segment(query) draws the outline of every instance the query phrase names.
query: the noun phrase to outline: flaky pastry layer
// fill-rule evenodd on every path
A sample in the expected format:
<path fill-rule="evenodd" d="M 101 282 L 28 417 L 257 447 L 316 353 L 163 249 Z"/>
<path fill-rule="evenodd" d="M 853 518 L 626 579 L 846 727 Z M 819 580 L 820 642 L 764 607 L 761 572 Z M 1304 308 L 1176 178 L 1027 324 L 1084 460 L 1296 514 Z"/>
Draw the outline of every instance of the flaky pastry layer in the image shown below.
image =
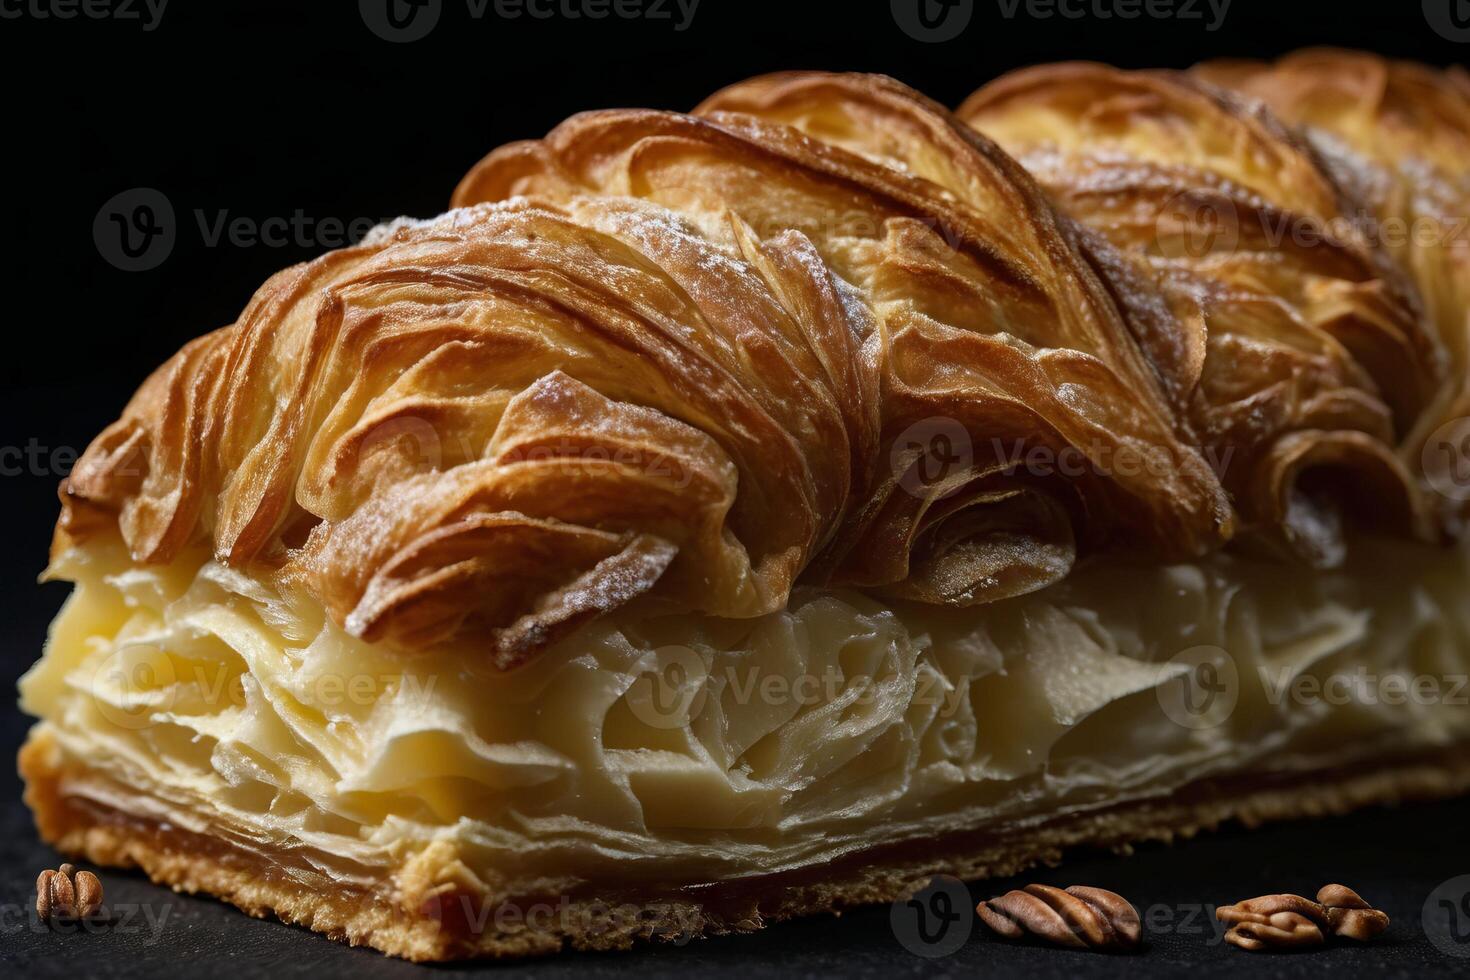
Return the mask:
<path fill-rule="evenodd" d="M 754 931 L 784 919 L 906 897 L 941 873 L 974 880 L 1009 876 L 1036 864 L 1062 861 L 1065 849 L 1081 845 L 1126 847 L 1144 841 L 1174 842 L 1233 819 L 1253 826 L 1265 821 L 1341 814 L 1362 806 L 1434 799 L 1470 791 L 1470 755 L 1461 749 L 1316 775 L 1310 783 L 1285 786 L 1207 781 L 1165 800 L 1148 800 L 984 835 L 950 835 L 940 840 L 864 852 L 809 873 L 768 876 L 740 882 L 689 887 L 674 884 L 654 891 L 609 888 L 588 894 L 510 898 L 433 886 L 433 871 L 413 879 L 409 891 L 392 886 L 369 892 L 281 874 L 279 864 L 206 838 L 95 806 L 78 806 L 59 791 L 68 775 L 55 767 L 58 755 L 44 735 L 27 744 L 20 763 L 29 785 L 27 797 L 45 837 L 63 851 L 101 864 L 142 868 L 157 882 L 221 897 L 257 917 L 273 916 L 341 940 L 417 961 L 543 955 L 568 950 L 622 950 L 639 941 L 683 943 L 701 937 Z M 452 852 L 433 855 L 452 865 Z"/>
<path fill-rule="evenodd" d="M 308 602 L 203 556 L 162 569 L 133 566 L 118 545 L 69 552 L 53 571 L 78 582 L 42 659 L 21 683 L 25 708 L 43 719 L 32 736 L 69 807 L 153 820 L 349 893 L 378 896 L 446 891 L 502 902 L 521 896 L 595 895 L 803 873 L 891 844 L 1033 823 L 1153 799 L 1212 778 L 1309 778 L 1316 770 L 1370 768 L 1385 757 L 1429 754 L 1470 741 L 1470 715 L 1452 684 L 1470 672 L 1470 614 L 1460 600 L 1470 580 L 1466 552 L 1390 540 L 1360 540 L 1346 569 L 1304 577 L 1274 561 L 1222 555 L 1187 565 L 1103 562 L 1034 595 L 946 616 L 923 604 L 884 606 L 850 592 L 800 592 L 788 610 L 745 622 L 637 607 L 582 628 L 518 671 L 501 673 L 465 645 L 406 660 L 350 637 Z M 1223 681 L 1223 715 L 1182 715 L 1184 680 L 1204 663 Z M 419 918 L 421 897 L 394 914 Z"/>

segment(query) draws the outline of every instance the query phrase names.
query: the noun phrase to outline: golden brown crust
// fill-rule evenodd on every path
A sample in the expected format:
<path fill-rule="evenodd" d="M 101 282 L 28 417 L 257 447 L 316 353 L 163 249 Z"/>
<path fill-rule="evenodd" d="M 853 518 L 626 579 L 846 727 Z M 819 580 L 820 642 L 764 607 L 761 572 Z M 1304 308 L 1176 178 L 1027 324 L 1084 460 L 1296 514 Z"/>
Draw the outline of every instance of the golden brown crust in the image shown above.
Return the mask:
<path fill-rule="evenodd" d="M 920 888 L 936 873 L 972 880 L 1010 876 L 1034 865 L 1060 863 L 1067 849 L 1084 845 L 1119 848 L 1146 841 L 1173 842 L 1234 819 L 1252 827 L 1266 821 L 1341 814 L 1363 806 L 1442 798 L 1470 791 L 1470 746 L 1457 746 L 1429 754 L 1313 774 L 1312 779 L 1243 777 L 1192 785 L 1166 798 L 1129 803 L 1034 825 L 880 848 L 813 871 L 742 882 L 691 887 L 687 881 L 642 894 L 607 887 L 565 897 L 479 896 L 427 888 L 412 875 L 400 875 L 396 886 L 377 891 L 305 884 L 218 840 L 150 826 L 141 821 L 61 796 L 63 777 L 45 740 L 33 738 L 21 751 L 20 766 L 41 836 L 62 852 L 104 865 L 141 867 L 153 880 L 181 891 L 215 894 L 257 917 L 274 916 L 348 942 L 414 960 L 541 955 L 565 949 L 624 949 L 641 940 L 676 940 L 754 930 L 789 918 L 897 899 Z M 516 915 L 495 914 L 502 906 L 518 910 Z M 525 914 L 533 906 L 546 914 L 539 916 Z"/>
<path fill-rule="evenodd" d="M 542 143 L 495 153 L 462 184 L 456 203 L 526 191 L 538 198 L 454 213 L 283 273 L 266 284 L 236 325 L 193 344 L 160 371 L 81 462 L 66 488 L 65 534 L 80 535 L 96 510 L 112 508 L 137 560 L 166 561 L 192 536 L 207 536 L 230 563 L 275 562 L 356 635 L 413 647 L 445 639 L 471 622 L 502 665 L 514 665 L 568 626 L 648 590 L 713 615 L 750 616 L 780 608 L 798 574 L 941 602 L 981 602 L 1038 588 L 1066 574 L 1076 552 L 1121 545 L 1182 557 L 1217 547 L 1230 531 L 1231 509 L 1214 475 L 1183 435 L 1152 373 L 1098 279 L 1021 169 L 936 107 L 890 81 L 847 77 L 835 92 L 911 131 L 914 153 L 952 156 L 972 202 L 930 181 L 742 114 L 711 121 L 656 112 L 599 113 L 573 119 Z M 958 429 L 974 451 L 929 484 L 905 487 L 925 448 L 911 429 L 938 418 Z M 1035 449 L 1091 462 L 1077 478 L 1014 473 L 1013 455 Z"/>
<path fill-rule="evenodd" d="M 465 176 L 445 217 L 391 229 L 270 279 L 235 324 L 192 343 L 155 374 L 87 452 L 64 487 L 58 548 L 114 519 L 138 562 L 164 562 L 200 538 L 231 564 L 268 563 L 357 636 L 412 649 L 471 633 L 501 666 L 514 666 L 575 625 L 648 592 L 715 616 L 748 617 L 781 608 L 798 577 L 946 605 L 992 601 L 1054 583 L 1087 553 L 1127 548 L 1172 560 L 1223 547 L 1243 526 L 1320 565 L 1340 560 L 1345 519 L 1430 538 L 1444 530 L 1421 485 L 1414 436 L 1461 388 L 1465 364 L 1432 319 L 1463 314 L 1468 296 L 1420 300 L 1426 277 L 1408 274 L 1362 225 L 1359 188 L 1271 114 L 1190 76 L 1063 64 L 1020 72 L 983 89 L 956 115 L 883 76 L 795 73 L 757 78 L 716 93 L 691 115 L 626 109 L 576 115 L 543 139 L 497 149 Z M 1450 79 L 1411 125 L 1455 134 L 1463 85 Z M 1198 209 L 1228 209 L 1230 242 L 1196 245 Z M 1373 486 L 1374 507 L 1357 507 L 1338 487 Z M 1251 74 L 1239 66 L 1218 73 L 1247 86 Z M 1406 110 L 1376 117 L 1390 131 Z"/>
<path fill-rule="evenodd" d="M 958 114 L 1018 156 L 1065 210 L 1128 256 L 1141 281 L 1151 284 L 1193 341 L 1186 413 L 1211 459 L 1231 458 L 1223 480 L 1248 527 L 1278 535 L 1294 552 L 1319 565 L 1341 560 L 1340 512 L 1357 504 L 1335 490 L 1364 480 L 1374 487 L 1372 508 L 1398 533 L 1430 537 L 1439 532 L 1415 474 L 1395 452 L 1449 379 L 1442 343 L 1422 312 L 1412 284 L 1375 239 L 1356 200 L 1307 143 L 1268 114 L 1220 90 L 1180 73 L 1124 71 L 1088 63 L 1031 68 L 1001 78 L 972 95 Z"/>
<path fill-rule="evenodd" d="M 1470 78 L 1459 65 L 1444 70 L 1356 51 L 1313 49 L 1292 53 L 1276 62 L 1212 61 L 1193 68 L 1194 75 L 1260 101 L 1288 124 L 1299 128 L 1337 179 L 1350 190 L 1377 243 L 1411 279 L 1433 329 L 1448 355 L 1449 375 L 1406 442 L 1406 455 L 1417 459 L 1426 437 L 1445 423 L 1470 415 L 1470 226 L 1470 178 L 1466 177 L 1465 160 L 1470 157 Z M 1464 510 L 1464 501 L 1445 501 L 1451 510 Z"/>

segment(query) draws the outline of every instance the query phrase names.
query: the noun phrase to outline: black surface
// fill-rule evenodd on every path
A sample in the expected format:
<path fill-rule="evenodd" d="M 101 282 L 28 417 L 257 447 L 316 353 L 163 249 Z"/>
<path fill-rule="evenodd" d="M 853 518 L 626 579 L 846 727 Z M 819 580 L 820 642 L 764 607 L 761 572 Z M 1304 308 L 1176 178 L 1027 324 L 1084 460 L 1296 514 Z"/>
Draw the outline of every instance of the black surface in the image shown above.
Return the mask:
<path fill-rule="evenodd" d="M 464 972 L 544 978 L 723 976 L 984 977 L 1027 975 L 1038 978 L 1079 976 L 1312 977 L 1320 976 L 1445 977 L 1470 975 L 1470 942 L 1456 948 L 1462 957 L 1444 954 L 1427 940 L 1421 912 L 1432 891 L 1447 879 L 1470 872 L 1470 800 L 1392 810 L 1376 809 L 1332 821 L 1279 824 L 1251 831 L 1228 829 L 1172 846 L 1146 845 L 1127 858 L 1096 851 L 1078 853 L 1061 868 L 1040 869 L 1015 879 L 970 887 L 976 901 L 1033 880 L 1064 886 L 1083 883 L 1117 890 L 1136 905 L 1147 927 L 1145 950 L 1133 955 L 1105 955 L 995 941 L 965 905 L 965 919 L 951 928 L 973 927 L 966 943 L 951 955 L 932 959 L 913 954 L 899 942 L 887 907 L 868 908 L 774 926 L 759 934 L 644 947 L 630 954 L 575 954 L 518 963 L 443 967 L 418 966 L 331 942 L 302 929 L 254 919 L 211 899 L 175 895 L 136 874 L 100 871 L 114 923 L 89 931 L 53 932 L 9 904 L 29 894 L 36 871 L 55 866 L 56 856 L 37 841 L 22 807 L 10 803 L 4 814 L 0 892 L 5 898 L 0 960 L 30 975 L 135 978 L 227 971 L 232 976 L 407 978 Z M 1348 883 L 1391 917 L 1390 931 L 1368 946 L 1341 944 L 1305 953 L 1251 954 L 1222 943 L 1213 907 L 1265 893 L 1287 890 L 1310 895 L 1330 880 Z"/>
<path fill-rule="evenodd" d="M 0 0 L 0 82 L 3 86 L 5 224 L 0 243 L 0 504 L 6 544 L 0 563 L 0 689 L 7 691 L 36 654 L 65 587 L 36 585 L 56 511 L 54 488 L 76 454 L 118 411 L 141 377 L 187 339 L 232 319 L 266 275 L 334 244 L 331 225 L 441 211 L 456 180 L 487 150 L 508 140 L 538 136 L 576 110 L 622 105 L 686 109 L 723 84 L 763 71 L 802 67 L 885 71 L 951 105 L 1003 70 L 1039 61 L 1087 58 L 1131 66 L 1181 67 L 1214 56 L 1271 56 L 1312 43 L 1355 46 L 1439 64 L 1463 61 L 1470 47 L 1434 30 L 1419 0 L 1369 3 L 1234 0 L 1216 31 L 1200 20 L 1067 17 L 1003 16 L 1012 0 L 973 0 L 970 24 L 954 41 L 922 44 L 898 28 L 888 0 L 831 3 L 701 0 L 686 31 L 666 20 L 470 19 L 464 0 L 445 0 L 437 29 L 416 44 L 389 44 L 370 33 L 354 0 L 267 2 L 171 0 L 155 30 L 124 19 L 35 17 L 30 11 L 53 0 Z M 1254 957 L 1180 933 L 1154 934 L 1151 952 L 1129 960 L 995 946 L 976 937 L 954 957 L 931 962 L 908 953 L 895 940 L 885 908 L 779 927 L 759 937 L 719 940 L 625 957 L 571 957 L 512 969 L 543 973 L 929 974 L 1254 973 L 1304 976 L 1324 969 L 1393 975 L 1464 972 L 1470 962 L 1441 957 L 1421 939 L 1418 908 L 1437 882 L 1470 871 L 1465 834 L 1470 805 L 1453 804 L 1206 838 L 1176 849 L 1147 849 L 1131 860 L 1087 859 L 1040 879 L 1114 886 L 1142 905 L 1217 902 L 1282 887 L 1309 891 L 1331 876 L 1355 885 L 1395 916 L 1394 930 L 1381 945 L 1282 958 Z M 274 924 L 253 921 L 210 901 L 178 898 L 127 875 L 105 873 L 110 898 L 169 910 L 158 940 L 117 926 L 97 935 L 59 936 L 18 927 L 36 872 L 51 859 L 31 832 L 11 766 L 1 766 L 0 961 L 25 964 L 30 975 L 149 976 L 172 972 L 408 974 L 415 969 Z M 178 215 L 177 240 L 168 258 L 147 271 L 125 272 L 106 262 L 93 241 L 93 221 L 108 198 L 138 186 L 162 190 Z M 206 230 L 221 218 L 292 219 L 300 212 L 310 229 L 280 245 L 210 240 Z M 0 753 L 11 754 L 27 724 L 5 699 L 0 715 Z M 1431 12 L 1466 11 L 1463 0 L 1430 0 Z"/>

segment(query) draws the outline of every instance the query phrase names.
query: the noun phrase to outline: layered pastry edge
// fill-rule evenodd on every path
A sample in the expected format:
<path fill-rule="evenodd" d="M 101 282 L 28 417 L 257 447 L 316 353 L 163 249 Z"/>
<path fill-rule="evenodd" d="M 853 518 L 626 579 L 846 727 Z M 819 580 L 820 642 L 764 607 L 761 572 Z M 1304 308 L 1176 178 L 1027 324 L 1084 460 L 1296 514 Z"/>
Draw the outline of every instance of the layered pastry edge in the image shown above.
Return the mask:
<path fill-rule="evenodd" d="M 1470 670 L 1470 615 L 1456 599 L 1470 581 L 1465 550 L 1377 539 L 1357 541 L 1349 567 L 1304 578 L 1276 562 L 1225 555 L 1169 566 L 1115 560 L 1089 564 L 1049 590 L 962 613 L 884 604 L 844 591 L 800 590 L 788 610 L 745 622 L 639 607 L 579 629 L 522 670 L 480 676 L 473 650 L 441 649 L 412 661 L 369 649 L 273 582 L 205 558 L 159 569 L 132 565 L 116 542 L 64 555 L 52 573 L 78 582 L 41 661 L 22 681 L 24 707 L 41 718 L 21 756 L 30 803 L 47 840 L 97 862 L 139 864 L 155 878 L 412 959 L 510 955 L 747 929 L 787 915 L 897 897 L 936 871 L 968 878 L 1009 874 L 1073 844 L 1166 838 L 1233 817 L 1250 820 L 1334 812 L 1369 803 L 1462 792 L 1470 775 L 1470 719 L 1452 686 Z M 1204 664 L 1229 681 L 1223 713 L 1180 715 L 1190 671 Z"/>

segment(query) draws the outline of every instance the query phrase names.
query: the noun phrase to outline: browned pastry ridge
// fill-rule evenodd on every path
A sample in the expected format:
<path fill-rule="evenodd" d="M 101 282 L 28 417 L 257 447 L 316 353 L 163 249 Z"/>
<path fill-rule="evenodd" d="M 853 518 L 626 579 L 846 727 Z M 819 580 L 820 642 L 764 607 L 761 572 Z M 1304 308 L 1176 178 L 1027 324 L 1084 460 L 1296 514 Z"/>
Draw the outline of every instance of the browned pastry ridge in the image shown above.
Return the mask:
<path fill-rule="evenodd" d="M 1437 427 L 1470 414 L 1470 178 L 1464 162 L 1470 154 L 1470 77 L 1459 64 L 1442 71 L 1411 62 L 1389 60 L 1358 52 L 1314 48 L 1289 55 L 1273 65 L 1241 61 L 1208 62 L 1193 69 L 1194 75 L 1259 101 L 1284 122 L 1295 126 L 1356 204 L 1355 220 L 1372 226 L 1385 249 L 1412 280 L 1429 322 L 1446 351 L 1450 371 L 1407 443 L 1416 452 Z"/>
<path fill-rule="evenodd" d="M 462 179 L 444 216 L 399 222 L 265 282 L 235 323 L 192 341 L 152 374 L 63 482 L 52 572 L 91 588 L 28 685 L 41 722 L 21 758 L 43 836 L 98 863 L 142 863 L 156 878 L 416 959 L 616 946 L 656 933 L 645 920 L 601 934 L 563 925 L 464 936 L 428 912 L 461 895 L 489 903 L 555 894 L 594 904 L 627 851 L 671 828 L 669 855 L 641 854 L 630 902 L 697 932 L 741 931 L 789 915 L 896 897 L 927 873 L 1008 874 L 1073 844 L 1171 836 L 1226 819 L 1291 816 L 1463 790 L 1470 780 L 1458 731 L 1427 710 L 1389 719 L 1416 738 L 1368 737 L 1380 716 L 1351 708 L 1267 759 L 1251 754 L 1299 722 L 1249 684 L 1229 734 L 1210 740 L 1141 708 L 1168 673 L 1174 618 L 1250 648 L 1279 642 L 1288 673 L 1355 644 L 1402 642 L 1422 671 L 1470 649 L 1454 616 L 1419 648 L 1407 628 L 1458 593 L 1461 505 L 1432 491 L 1422 452 L 1431 432 L 1470 410 L 1470 261 L 1446 240 L 1385 242 L 1382 222 L 1469 214 L 1470 87 L 1462 74 L 1319 51 L 1271 65 L 1206 65 L 1192 72 L 1127 72 L 1088 63 L 1028 68 L 981 88 L 955 114 L 886 76 L 800 72 L 755 78 L 718 92 L 689 114 L 624 109 L 575 115 L 545 137 L 495 149 Z M 282 702 L 299 696 L 300 647 L 405 675 L 420 668 L 459 680 L 442 698 L 480 727 L 451 736 L 448 721 L 396 757 L 307 699 L 248 716 L 258 743 L 301 748 L 287 765 L 251 743 L 221 764 L 195 734 L 227 742 L 260 697 L 224 721 L 190 688 L 165 707 L 173 731 L 138 737 L 170 770 L 137 749 L 103 771 L 75 734 L 96 716 L 65 671 L 115 640 L 127 659 L 160 636 L 200 645 L 159 654 L 271 674 Z M 605 626 L 634 660 L 664 648 L 660 636 L 708 648 L 780 620 L 782 661 L 863 660 L 881 640 L 948 684 L 970 727 L 930 725 L 935 710 L 894 699 L 791 732 L 758 705 L 737 719 L 752 733 L 707 750 L 733 716 L 650 732 L 620 700 L 631 663 L 588 655 L 553 699 L 555 652 Z M 917 786 L 958 813 L 988 806 L 1005 817 L 920 834 L 912 816 L 887 865 L 846 837 L 829 881 L 814 875 L 806 842 L 756 868 L 793 824 L 822 840 L 821 808 L 865 814 Z M 367 847 L 390 821 L 430 828 L 422 850 L 262 855 L 243 834 L 173 820 L 197 798 Z M 852 752 L 903 785 L 882 798 L 831 752 L 818 776 L 797 765 L 813 733 L 856 728 L 886 710 L 894 733 Z M 664 760 L 600 796 L 575 781 L 608 752 Z M 1382 544 L 1411 575 L 1401 592 L 1379 588 L 1353 559 Z M 706 835 L 697 882 L 659 878 Z M 155 812 L 133 809 L 146 776 L 179 791 Z M 827 602 L 853 634 L 792 617 Z M 1126 756 L 1130 749 L 1199 762 L 1185 774 Z M 332 753 L 394 772 L 349 780 Z M 1108 704 L 1095 746 L 1066 737 Z M 456 838 L 470 806 L 503 822 Z M 515 833 L 531 822 L 558 846 L 522 848 Z M 561 712 L 605 710 L 585 738 Z M 1117 789 L 1086 747 L 1137 781 Z M 603 813 L 556 812 L 557 791 Z M 982 674 L 1012 685 L 986 695 L 966 686 Z M 325 898 L 338 858 L 352 884 Z M 1226 615 L 1246 592 L 1250 629 Z M 237 629 L 249 658 L 217 639 Z"/>
<path fill-rule="evenodd" d="M 562 630 L 647 591 L 715 616 L 751 616 L 782 608 L 794 580 L 854 585 L 930 602 L 970 604 L 1033 590 L 1064 576 L 1080 550 L 1122 546 L 1182 558 L 1220 547 L 1235 523 L 1227 497 L 1095 266 L 1019 166 L 932 103 L 886 78 L 817 76 L 812 90 L 858 134 L 892 144 L 843 147 L 746 113 L 604 112 L 574 118 L 541 143 L 509 145 L 480 163 L 456 191 L 457 211 L 279 274 L 263 287 L 236 325 L 196 341 L 158 371 L 83 458 L 64 488 L 63 542 L 78 540 L 99 512 L 113 512 L 136 559 L 163 562 L 201 535 L 229 563 L 276 562 L 357 636 L 421 647 L 473 623 L 504 667 L 519 662 Z M 901 491 L 905 430 L 938 417 L 976 434 L 973 457 L 918 493 Z M 1051 480 L 1013 471 L 1015 448 L 1081 453 L 1081 475 Z"/>
<path fill-rule="evenodd" d="M 543 140 L 497 149 L 461 182 L 451 215 L 391 232 L 273 277 L 234 325 L 199 339 L 158 370 L 65 481 L 58 548 L 115 519 L 137 561 L 164 562 L 201 537 L 230 564 L 269 563 L 310 591 L 353 634 L 415 648 L 472 627 L 509 667 L 569 628 L 648 591 L 715 616 L 753 616 L 782 607 L 796 578 L 939 603 L 973 604 L 1033 590 L 1062 578 L 1078 555 L 1121 546 L 1172 559 L 1220 547 L 1238 530 L 1278 535 L 1319 565 L 1340 561 L 1342 510 L 1356 506 L 1400 534 L 1440 533 L 1401 445 L 1430 403 L 1451 397 L 1449 312 L 1431 322 L 1409 277 L 1350 220 L 1358 206 L 1309 146 L 1264 112 L 1184 76 L 1079 65 L 1038 68 L 1002 79 L 969 99 L 959 115 L 1012 151 L 1062 207 L 1060 215 L 1012 158 L 917 93 L 877 76 L 797 74 L 756 79 L 716 94 L 693 116 L 635 110 L 578 115 Z M 921 494 L 901 492 L 911 428 L 939 418 L 987 438 Z M 1016 447 L 1086 460 L 1080 475 L 1052 480 L 1016 471 Z M 1201 248 L 1193 219 L 1227 210 L 1231 226 Z M 1324 235 L 1310 247 L 1266 233 L 1305 220 Z"/>
<path fill-rule="evenodd" d="M 1280 530 L 1294 550 L 1318 564 L 1340 561 L 1337 509 L 1347 502 L 1340 493 L 1323 508 L 1316 496 L 1355 482 L 1370 488 L 1361 501 L 1399 533 L 1429 533 L 1431 526 L 1411 471 L 1394 450 L 1448 380 L 1442 339 L 1426 320 L 1413 287 L 1367 228 L 1366 216 L 1306 143 L 1260 109 L 1178 73 L 1122 71 L 1095 65 L 1063 65 L 1015 73 L 979 91 L 960 110 L 960 115 L 1017 155 L 1062 207 L 1127 254 L 1137 274 L 1151 282 L 1185 331 L 1192 351 L 1186 413 L 1216 459 L 1232 449 L 1240 455 L 1225 472 L 1232 499 L 1253 525 Z"/>

